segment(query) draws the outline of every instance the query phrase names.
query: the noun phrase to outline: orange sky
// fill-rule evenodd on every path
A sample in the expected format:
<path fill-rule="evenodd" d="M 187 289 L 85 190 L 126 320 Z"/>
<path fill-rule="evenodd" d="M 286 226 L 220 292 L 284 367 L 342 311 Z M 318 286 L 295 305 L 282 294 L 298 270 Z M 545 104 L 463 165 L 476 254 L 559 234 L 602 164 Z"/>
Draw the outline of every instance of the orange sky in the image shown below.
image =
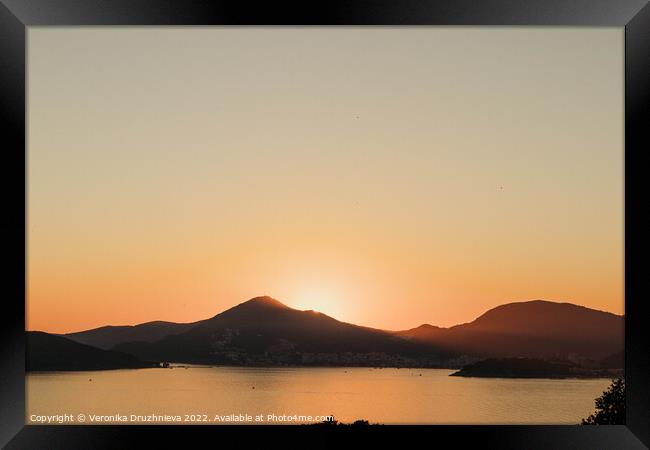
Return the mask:
<path fill-rule="evenodd" d="M 444 326 L 469 321 L 499 303 L 535 299 L 565 301 L 623 314 L 623 28 L 300 28 L 30 28 L 28 32 L 28 259 L 27 328 L 61 333 L 109 324 L 133 324 L 153 320 L 192 321 L 206 318 L 254 296 L 270 295 L 294 308 L 315 309 L 345 321 L 387 329 L 404 329 L 427 323 Z"/>

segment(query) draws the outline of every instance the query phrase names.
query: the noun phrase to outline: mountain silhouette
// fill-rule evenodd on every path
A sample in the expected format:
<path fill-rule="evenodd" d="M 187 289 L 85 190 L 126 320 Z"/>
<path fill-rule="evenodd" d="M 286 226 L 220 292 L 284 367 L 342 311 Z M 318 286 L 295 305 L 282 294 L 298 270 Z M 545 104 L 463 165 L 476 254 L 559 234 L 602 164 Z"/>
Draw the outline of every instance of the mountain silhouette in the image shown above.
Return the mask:
<path fill-rule="evenodd" d="M 133 326 L 110 326 L 64 335 L 67 339 L 132 355 L 141 360 L 207 364 L 262 365 L 288 364 L 303 365 L 340 365 L 454 367 L 458 358 L 507 358 L 511 357 L 607 360 L 606 365 L 620 365 L 624 335 L 624 317 L 572 304 L 537 300 L 504 304 L 488 311 L 473 321 L 448 328 L 442 328 L 427 324 L 406 331 L 388 331 L 350 324 L 314 311 L 303 311 L 292 308 L 271 297 L 263 296 L 248 300 L 210 318 L 191 323 L 151 322 Z"/>
<path fill-rule="evenodd" d="M 543 357 L 552 357 L 576 355 L 597 359 L 601 359 L 623 350 L 624 341 L 624 317 L 568 303 L 561 303 L 539 300 L 530 301 L 505 304 L 489 310 L 472 322 L 445 329 L 419 327 L 415 329 L 398 332 L 399 335 L 414 341 L 425 342 L 450 351 L 468 354 L 499 357 L 518 356 Z"/>
<path fill-rule="evenodd" d="M 78 332 L 64 334 L 60 335 L 78 342 L 104 349 L 110 349 L 120 344 L 130 342 L 154 342 L 168 336 L 182 333 L 192 328 L 205 320 L 189 323 L 177 323 L 165 321 L 153 321 L 131 326 L 105 326 Z M 252 305 L 285 308 L 290 309 L 289 307 L 270 297 L 257 297 L 237 306 L 243 307 L 244 310 Z M 250 305 L 247 307 L 243 305 Z"/>
<path fill-rule="evenodd" d="M 423 324 L 415 328 L 403 331 L 396 332 L 397 335 L 410 339 L 418 341 L 429 342 L 433 341 L 438 338 L 443 334 L 447 332 L 447 329 L 435 326 L 428 324 Z"/>
<path fill-rule="evenodd" d="M 36 331 L 27 332 L 26 371 L 91 370 L 101 370 L 123 368 L 135 368 L 156 367 L 157 364 L 143 361 L 132 355 L 113 351 L 104 350 L 72 341 L 63 337 Z"/>
<path fill-rule="evenodd" d="M 168 335 L 178 334 L 187 330 L 197 323 L 179 323 L 160 321 L 154 321 L 132 326 L 106 326 L 79 332 L 65 334 L 59 335 L 77 342 L 108 350 L 117 345 L 122 343 L 135 341 L 152 342 L 159 340 Z"/>
<path fill-rule="evenodd" d="M 251 299 L 204 321 L 197 322 L 191 329 L 179 334 L 167 336 L 156 342 L 133 342 L 116 345 L 113 349 L 146 359 L 195 363 L 219 363 L 247 361 L 252 357 L 257 361 L 270 361 L 279 360 L 288 363 L 302 363 L 298 356 L 304 354 L 351 353 L 358 354 L 381 353 L 414 357 L 428 356 L 440 358 L 442 353 L 429 344 L 404 340 L 390 332 L 344 323 L 319 312 L 293 309 L 270 297 L 265 296 Z"/>

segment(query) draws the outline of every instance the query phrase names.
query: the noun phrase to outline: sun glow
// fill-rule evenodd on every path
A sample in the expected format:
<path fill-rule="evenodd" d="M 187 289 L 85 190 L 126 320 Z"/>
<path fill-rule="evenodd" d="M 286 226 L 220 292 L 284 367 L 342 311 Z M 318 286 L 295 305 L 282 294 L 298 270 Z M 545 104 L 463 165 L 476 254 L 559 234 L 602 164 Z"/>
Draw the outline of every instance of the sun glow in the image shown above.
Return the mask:
<path fill-rule="evenodd" d="M 296 296 L 296 308 L 303 310 L 313 310 L 317 312 L 322 313 L 340 320 L 342 312 L 339 304 L 341 297 L 331 289 L 318 288 L 307 291 L 303 294 Z"/>

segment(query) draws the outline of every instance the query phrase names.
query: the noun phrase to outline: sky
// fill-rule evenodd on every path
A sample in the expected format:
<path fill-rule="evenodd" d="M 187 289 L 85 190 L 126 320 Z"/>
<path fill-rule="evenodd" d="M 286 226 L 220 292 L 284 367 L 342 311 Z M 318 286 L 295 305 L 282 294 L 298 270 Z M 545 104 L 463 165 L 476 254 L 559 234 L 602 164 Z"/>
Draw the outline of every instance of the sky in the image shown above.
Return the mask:
<path fill-rule="evenodd" d="M 196 28 L 28 27 L 27 254 L 27 329 L 54 332 L 78 331 L 104 325 L 135 324 L 153 320 L 188 322 L 207 318 L 255 296 L 269 295 L 297 309 L 314 309 L 347 322 L 393 330 L 412 328 L 426 322 L 443 327 L 469 321 L 502 303 L 538 299 L 567 302 L 623 314 L 623 143 L 623 28 L 477 27 L 214 27 Z"/>

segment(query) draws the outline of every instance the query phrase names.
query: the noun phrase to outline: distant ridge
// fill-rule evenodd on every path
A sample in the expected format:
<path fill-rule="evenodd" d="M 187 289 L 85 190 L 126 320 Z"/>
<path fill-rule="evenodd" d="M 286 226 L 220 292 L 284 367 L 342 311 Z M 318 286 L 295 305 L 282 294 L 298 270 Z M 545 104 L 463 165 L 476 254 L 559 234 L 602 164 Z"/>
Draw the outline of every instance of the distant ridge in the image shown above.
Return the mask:
<path fill-rule="evenodd" d="M 197 322 L 193 323 L 177 323 L 161 321 L 154 321 L 132 326 L 105 326 L 89 330 L 59 335 L 74 341 L 89 345 L 102 349 L 108 350 L 119 344 L 132 341 L 153 342 L 161 339 L 166 336 L 180 333 L 186 331 L 195 326 Z"/>
<path fill-rule="evenodd" d="M 395 332 L 396 334 L 406 338 L 415 340 L 426 341 L 434 339 L 445 333 L 447 329 L 445 328 L 435 326 L 428 324 L 423 324 L 415 328 L 403 331 Z"/>

